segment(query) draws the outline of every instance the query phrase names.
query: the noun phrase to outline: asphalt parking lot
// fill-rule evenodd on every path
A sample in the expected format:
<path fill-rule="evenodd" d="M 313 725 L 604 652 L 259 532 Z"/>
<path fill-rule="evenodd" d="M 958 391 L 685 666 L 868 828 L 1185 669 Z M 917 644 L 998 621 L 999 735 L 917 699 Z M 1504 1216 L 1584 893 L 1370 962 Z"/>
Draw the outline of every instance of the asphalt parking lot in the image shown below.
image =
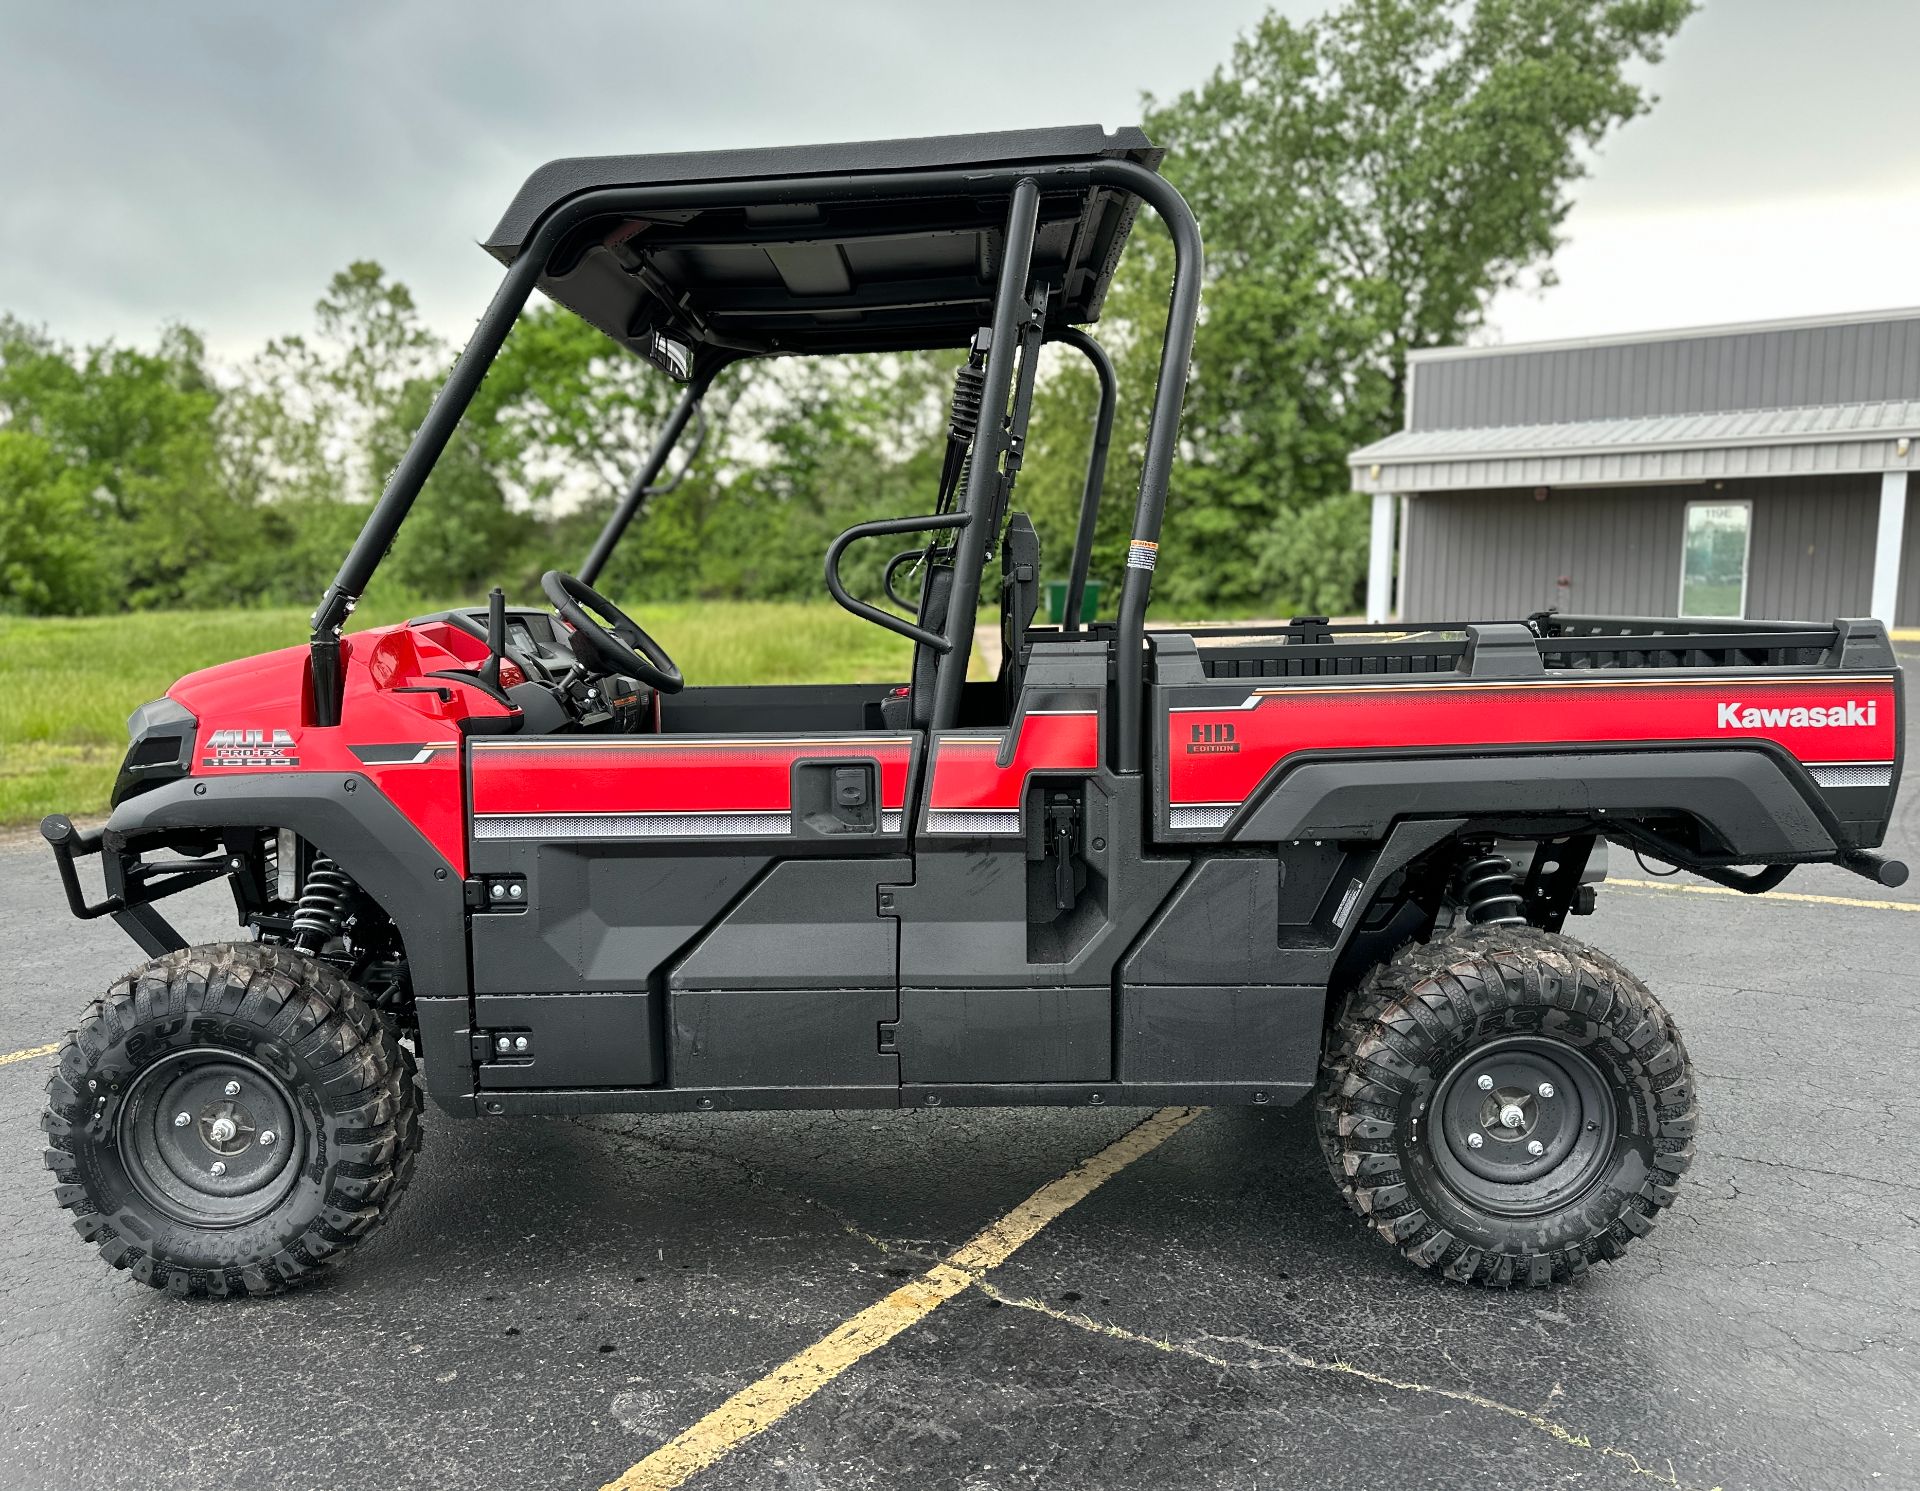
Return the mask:
<path fill-rule="evenodd" d="M 37 1124 L 49 1043 L 138 954 L 111 925 L 70 922 L 38 840 L 0 843 L 11 953 L 0 976 L 0 1487 L 600 1487 L 1008 1487 L 1888 1487 L 1920 1485 L 1920 1134 L 1912 1118 L 1920 1036 L 1920 886 L 1890 892 L 1836 871 L 1805 872 L 1764 900 L 1644 883 L 1611 886 L 1578 932 L 1640 972 L 1679 1018 L 1701 1080 L 1703 1137 L 1679 1207 L 1622 1262 L 1573 1287 L 1501 1295 L 1437 1283 L 1413 1271 L 1339 1206 L 1300 1111 L 929 1111 L 456 1123 L 432 1114 L 418 1181 L 390 1225 L 319 1286 L 277 1301 L 179 1304 L 108 1273 L 53 1207 Z M 988 1262 L 928 1295 L 941 1260 L 986 1228 Z M 1088 1174 L 1046 1190 L 1145 1121 L 1156 1125 Z M 1911 790 L 1891 850 L 1920 862 Z M 184 919 L 191 936 L 227 934 L 218 900 Z M 811 1397 L 769 1372 L 824 1340 L 804 1361 Z M 1615 854 L 1615 877 L 1650 882 L 1630 857 Z"/>

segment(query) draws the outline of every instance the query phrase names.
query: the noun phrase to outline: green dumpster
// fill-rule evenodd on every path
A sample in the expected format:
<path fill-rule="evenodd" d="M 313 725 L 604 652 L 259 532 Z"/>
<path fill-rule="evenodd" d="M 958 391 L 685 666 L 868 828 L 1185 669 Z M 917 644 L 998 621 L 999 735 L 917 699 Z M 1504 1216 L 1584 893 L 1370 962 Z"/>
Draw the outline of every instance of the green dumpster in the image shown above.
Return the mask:
<path fill-rule="evenodd" d="M 1046 581 L 1048 620 L 1057 625 L 1065 622 L 1066 612 L 1068 581 Z M 1083 624 L 1095 620 L 1098 615 L 1103 586 L 1101 582 L 1090 579 L 1085 586 L 1078 620 Z"/>

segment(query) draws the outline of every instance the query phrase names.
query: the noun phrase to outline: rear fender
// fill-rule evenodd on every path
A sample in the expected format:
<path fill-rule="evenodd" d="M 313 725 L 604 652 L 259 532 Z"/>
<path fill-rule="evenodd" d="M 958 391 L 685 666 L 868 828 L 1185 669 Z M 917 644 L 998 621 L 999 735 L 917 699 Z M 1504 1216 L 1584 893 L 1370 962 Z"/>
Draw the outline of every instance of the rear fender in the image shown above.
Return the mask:
<path fill-rule="evenodd" d="M 1507 822 L 1539 818 L 1629 825 L 1649 818 L 1689 818 L 1730 863 L 1830 859 L 1849 841 L 1802 766 L 1775 750 L 1758 747 L 1456 755 L 1414 752 L 1375 757 L 1351 754 L 1301 759 L 1264 787 L 1228 831 L 1234 842 L 1383 839 L 1395 821 L 1418 816 Z"/>

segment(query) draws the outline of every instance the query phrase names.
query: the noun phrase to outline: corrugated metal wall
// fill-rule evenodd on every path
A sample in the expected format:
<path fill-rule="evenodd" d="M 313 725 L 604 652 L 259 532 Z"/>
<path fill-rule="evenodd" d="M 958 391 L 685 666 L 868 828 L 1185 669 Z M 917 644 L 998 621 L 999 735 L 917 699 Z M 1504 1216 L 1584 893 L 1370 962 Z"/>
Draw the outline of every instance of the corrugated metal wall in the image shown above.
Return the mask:
<path fill-rule="evenodd" d="M 1777 407 L 1920 398 L 1920 318 L 1910 318 L 1536 351 L 1497 352 L 1417 362 L 1409 427 L 1418 430 L 1536 424 L 1689 412 L 1718 412 Z"/>
<path fill-rule="evenodd" d="M 1871 611 L 1880 478 L 1875 475 L 1782 482 L 1727 483 L 1725 496 L 1754 497 L 1747 598 L 1748 616 L 1825 621 L 1843 616 L 1864 617 Z"/>
<path fill-rule="evenodd" d="M 1904 523 L 1901 562 L 1896 599 L 1896 625 L 1901 627 L 1920 626 L 1920 485 L 1910 476 L 1906 518 Z"/>
<path fill-rule="evenodd" d="M 1817 620 L 1864 615 L 1869 609 L 1879 478 L 1836 477 L 1665 487 L 1553 491 L 1543 502 L 1524 489 L 1427 496 L 1412 500 L 1404 546 L 1406 619 L 1420 621 L 1515 618 L 1549 607 L 1575 612 L 1650 615 L 1676 614 L 1685 506 L 1689 500 L 1752 500 L 1754 507 L 1746 603 L 1748 616 Z"/>

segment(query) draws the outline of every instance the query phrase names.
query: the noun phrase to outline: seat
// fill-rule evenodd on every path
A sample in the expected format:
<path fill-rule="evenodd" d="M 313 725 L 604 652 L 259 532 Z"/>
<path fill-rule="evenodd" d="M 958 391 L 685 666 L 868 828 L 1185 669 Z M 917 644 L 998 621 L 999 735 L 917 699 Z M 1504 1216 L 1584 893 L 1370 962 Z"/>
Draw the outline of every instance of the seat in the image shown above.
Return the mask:
<path fill-rule="evenodd" d="M 932 647 L 915 643 L 909 686 L 880 700 L 882 721 L 886 729 L 927 728 L 930 724 L 939 654 Z M 953 581 L 953 572 L 950 563 L 934 561 L 926 569 L 917 618 L 918 624 L 926 630 L 939 633 L 944 631 Z"/>
<path fill-rule="evenodd" d="M 1001 616 L 1002 661 L 1000 678 L 1009 695 L 1009 704 L 1017 693 L 1024 670 L 1027 634 L 1040 603 L 1042 547 L 1028 515 L 1023 512 L 1010 513 L 1002 545 Z"/>

